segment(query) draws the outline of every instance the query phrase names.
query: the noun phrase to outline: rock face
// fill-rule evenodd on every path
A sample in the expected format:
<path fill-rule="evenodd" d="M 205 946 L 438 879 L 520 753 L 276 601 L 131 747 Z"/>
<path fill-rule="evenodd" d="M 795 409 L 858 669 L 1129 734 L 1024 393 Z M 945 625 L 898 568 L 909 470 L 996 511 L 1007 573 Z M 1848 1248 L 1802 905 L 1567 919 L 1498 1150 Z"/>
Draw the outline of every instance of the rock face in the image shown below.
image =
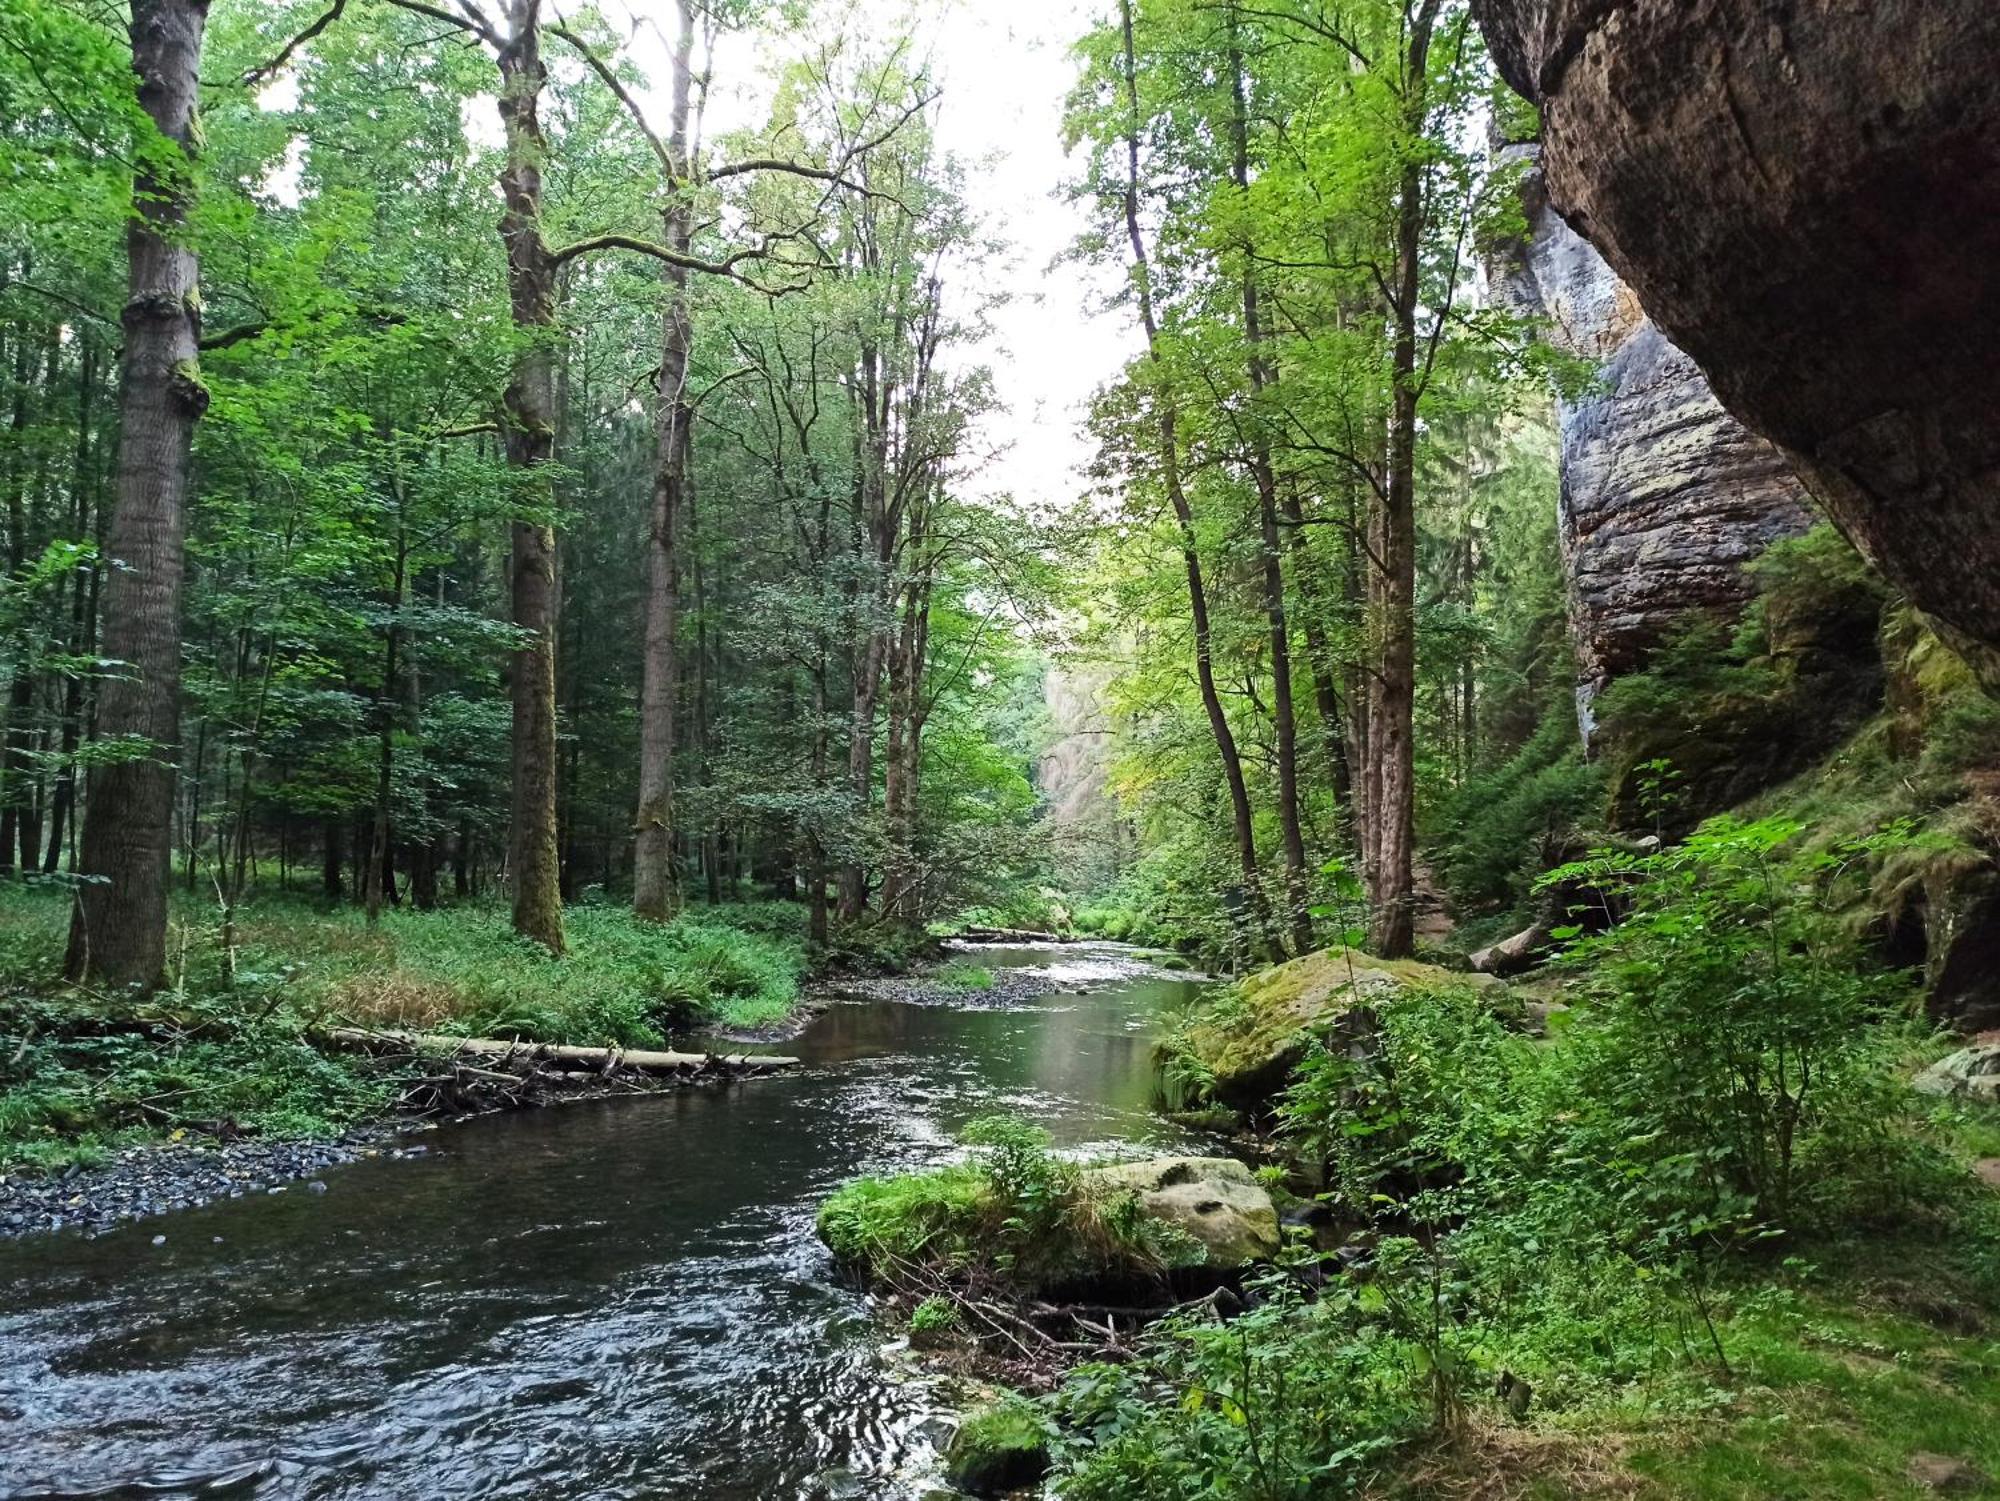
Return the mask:
<path fill-rule="evenodd" d="M 1963 1048 L 1923 1070 L 1913 1082 L 1916 1089 L 1923 1093 L 1948 1097 L 1961 1095 L 1990 1102 L 2000 1100 L 2000 1042 L 1986 1041 Z"/>
<path fill-rule="evenodd" d="M 1695 610 L 1734 611 L 1752 592 L 1742 568 L 1775 540 L 1805 531 L 1814 519 L 1805 493 L 1784 456 L 1725 412 L 1692 359 L 1664 337 L 1602 257 L 1552 210 L 1540 170 L 1531 165 L 1521 182 L 1530 238 L 1517 248 L 1497 289 L 1510 305 L 1546 318 L 1546 338 L 1565 353 L 1600 363 L 1601 376 L 1591 389 L 1560 404 L 1561 463 L 1560 532 L 1572 629 L 1579 657 L 1578 716 L 1587 741 L 1594 728 L 1591 702 L 1613 678 L 1640 666 L 1674 623 Z"/>
<path fill-rule="evenodd" d="M 1170 1157 L 1137 1162 L 1107 1164 L 1084 1170 L 1085 1186 L 1092 1194 L 1110 1197 L 1133 1193 L 1146 1214 L 1189 1235 L 1203 1247 L 1206 1270 L 1230 1271 L 1273 1256 L 1280 1247 L 1279 1220 L 1272 1197 L 1241 1162 L 1225 1158 Z"/>
<path fill-rule="evenodd" d="M 1700 365 L 1726 409 L 1780 446 L 1840 528 L 1970 659 L 1989 687 L 2000 685 L 2000 301 L 1994 295 L 2000 236 L 2000 4 L 1958 0 L 1473 0 L 1491 47 L 1508 82 L 1543 106 L 1543 166 L 1553 207 L 1601 252 L 1667 337 Z"/>

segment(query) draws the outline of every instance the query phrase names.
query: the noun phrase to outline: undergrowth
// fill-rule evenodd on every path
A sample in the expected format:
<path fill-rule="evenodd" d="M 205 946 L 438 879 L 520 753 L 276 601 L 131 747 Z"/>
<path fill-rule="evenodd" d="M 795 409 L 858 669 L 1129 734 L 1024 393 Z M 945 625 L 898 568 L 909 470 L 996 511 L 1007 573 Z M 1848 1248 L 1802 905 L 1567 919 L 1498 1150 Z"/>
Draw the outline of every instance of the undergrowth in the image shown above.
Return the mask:
<path fill-rule="evenodd" d="M 187 897 L 178 904 L 170 933 L 168 986 L 144 1001 L 62 987 L 58 974 L 70 898 L 61 886 L 0 883 L 0 887 L 0 1164 L 51 1166 L 93 1158 L 120 1141 L 176 1131 L 324 1135 L 385 1108 L 396 1091 L 376 1064 L 311 1045 L 309 1030 L 339 1023 L 591 1045 L 660 1045 L 672 1031 L 699 1026 L 755 1027 L 782 1019 L 795 1003 L 806 962 L 796 910 L 777 903 L 694 909 L 667 926 L 638 923 L 623 909 L 584 903 L 567 914 L 571 952 L 560 961 L 513 934 L 503 912 L 488 907 L 389 911 L 373 926 L 358 912 L 275 898 L 247 908 L 236 917 L 234 950 L 225 952 L 216 909 Z"/>
<path fill-rule="evenodd" d="M 1320 1200 L 1339 1245 L 1300 1239 L 1253 1290 L 1249 1311 L 1225 1321 L 1206 1308 L 1154 1327 L 1135 1358 L 1079 1368 L 1049 1406 L 1064 1432 L 1056 1462 L 1061 1495 L 1127 1501 L 1291 1501 L 1345 1495 L 1915 1496 L 1926 1464 L 2000 1473 L 1988 1406 L 2000 1388 L 2000 1349 L 1988 1336 L 2000 1304 L 2000 1199 L 1970 1172 L 2000 1136 L 1994 1110 L 1920 1100 L 1905 1087 L 1909 1061 L 1937 1050 L 1913 1021 L 1908 977 L 1879 968 L 1844 915 L 1854 884 L 1921 838 L 1904 826 L 1831 841 L 1770 818 L 1712 823 L 1679 849 L 1597 856 L 1586 874 L 1628 903 L 1624 923 L 1599 938 L 1568 931 L 1571 1013 L 1547 1042 L 1510 1030 L 1482 995 L 1449 986 L 1385 993 L 1334 1045 L 1310 1044 L 1277 1113 L 1294 1186 Z"/>

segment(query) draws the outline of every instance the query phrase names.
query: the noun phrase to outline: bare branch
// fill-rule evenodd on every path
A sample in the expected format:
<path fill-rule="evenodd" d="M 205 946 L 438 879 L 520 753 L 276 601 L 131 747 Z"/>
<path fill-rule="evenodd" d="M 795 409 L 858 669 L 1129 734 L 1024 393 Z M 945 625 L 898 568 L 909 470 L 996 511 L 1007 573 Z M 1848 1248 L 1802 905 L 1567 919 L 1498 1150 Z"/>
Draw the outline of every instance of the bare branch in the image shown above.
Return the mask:
<path fill-rule="evenodd" d="M 383 0 L 387 4 L 440 21 L 460 31 L 472 33 L 497 49 L 503 45 L 500 36 L 476 9 L 469 16 L 454 13 L 421 0 Z"/>
<path fill-rule="evenodd" d="M 636 98 L 617 76 L 614 69 L 564 23 L 552 23 L 546 30 L 571 46 L 618 100 L 661 164 L 669 189 L 679 187 L 680 169 L 669 149 L 649 124 Z"/>
<path fill-rule="evenodd" d="M 343 14 L 348 0 L 332 0 L 330 7 L 311 24 L 291 38 L 277 54 L 267 62 L 246 71 L 240 79 L 240 86 L 248 88 L 257 86 L 283 69 L 300 48 L 321 34 Z"/>

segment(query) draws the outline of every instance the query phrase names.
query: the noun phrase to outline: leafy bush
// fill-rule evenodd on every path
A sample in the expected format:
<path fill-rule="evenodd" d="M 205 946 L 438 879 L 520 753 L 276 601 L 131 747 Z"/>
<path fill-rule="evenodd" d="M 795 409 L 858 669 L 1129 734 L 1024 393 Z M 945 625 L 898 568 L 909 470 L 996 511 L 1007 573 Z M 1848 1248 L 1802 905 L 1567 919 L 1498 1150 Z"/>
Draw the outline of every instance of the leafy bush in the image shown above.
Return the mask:
<path fill-rule="evenodd" d="M 1225 1325 L 1198 1316 L 1177 1316 L 1156 1325 L 1136 1363 L 1085 1365 L 1074 1372 L 1051 1404 L 1068 1434 L 1058 1453 L 1061 1493 L 1074 1501 L 1194 1501 L 1198 1498 L 1241 1498 L 1245 1501 L 1296 1501 L 1352 1494 L 1360 1490 L 1399 1443 L 1422 1430 L 1424 1413 L 1410 1388 L 1405 1350 L 1362 1306 L 1359 1291 L 1336 1284 L 1315 1300 L 1288 1278 L 1261 1286 L 1259 1305 Z"/>
<path fill-rule="evenodd" d="M 1880 1141 L 1896 1119 L 1882 1101 L 1883 1023 L 1897 1019 L 1909 987 L 1874 968 L 1836 912 L 1843 880 L 1859 879 L 1869 856 L 1911 837 L 1906 829 L 1788 854 L 1802 827 L 1781 817 L 1748 822 L 1723 817 L 1703 826 L 1683 846 L 1648 855 L 1607 854 L 1556 873 L 1627 888 L 1631 911 L 1619 928 L 1575 944 L 1568 958 L 1596 1003 L 1565 1049 L 1601 1136 L 1590 1146 L 1642 1171 L 1654 1223 L 1690 1236 L 1794 1224 L 1803 1180 L 1866 1141 Z"/>

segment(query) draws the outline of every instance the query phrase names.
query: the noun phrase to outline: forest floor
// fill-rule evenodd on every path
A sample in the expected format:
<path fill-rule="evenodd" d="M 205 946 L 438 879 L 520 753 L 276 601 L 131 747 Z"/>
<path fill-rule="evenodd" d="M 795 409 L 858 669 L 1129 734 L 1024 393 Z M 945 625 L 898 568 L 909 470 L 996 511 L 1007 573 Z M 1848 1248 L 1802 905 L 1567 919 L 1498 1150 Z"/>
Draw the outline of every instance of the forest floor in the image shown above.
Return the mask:
<path fill-rule="evenodd" d="M 415 1057 L 385 1058 L 327 1048 L 314 1039 L 336 1025 L 654 1048 L 694 1034 L 775 1038 L 795 1032 L 826 997 L 807 964 L 801 908 L 773 901 L 695 908 L 665 927 L 637 923 L 621 908 L 586 903 L 568 911 L 570 953 L 559 962 L 511 933 L 504 910 L 476 904 L 429 912 L 390 909 L 371 925 L 362 913 L 293 897 L 265 898 L 239 912 L 226 931 L 220 910 L 185 893 L 170 928 L 168 985 L 143 1001 L 64 986 L 58 977 L 70 898 L 61 886 L 0 883 L 0 1236 L 66 1226 L 96 1228 L 233 1194 L 270 1191 L 362 1154 L 401 1149 L 394 1139 L 413 1124 L 405 1108 L 425 1069 Z M 452 1114 L 577 1096 L 610 1088 L 563 1079 L 546 1088 L 496 1091 L 505 1099 L 433 1101 L 432 1113 Z M 907 948 L 885 952 L 852 935 L 835 957 L 850 974 L 911 962 Z M 947 964 L 937 984 L 977 983 Z M 621 1075 L 620 1092 L 663 1085 Z"/>

